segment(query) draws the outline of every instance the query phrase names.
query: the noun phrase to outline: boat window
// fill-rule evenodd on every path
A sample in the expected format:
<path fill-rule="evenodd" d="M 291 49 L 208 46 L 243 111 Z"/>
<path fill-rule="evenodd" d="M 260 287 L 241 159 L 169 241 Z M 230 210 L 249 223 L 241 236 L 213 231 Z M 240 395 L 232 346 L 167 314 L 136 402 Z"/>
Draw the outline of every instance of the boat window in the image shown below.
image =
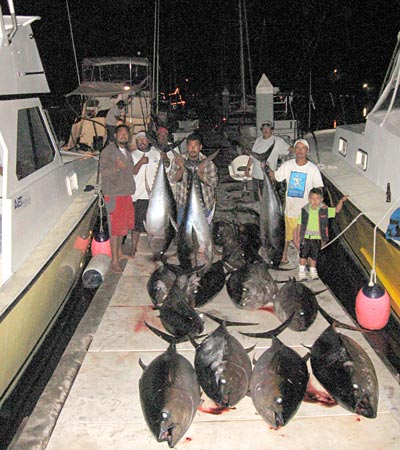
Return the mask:
<path fill-rule="evenodd" d="M 366 171 L 367 167 L 368 158 L 368 154 L 364 151 L 360 149 L 357 150 L 356 161 L 356 166 L 360 168 L 361 170 Z"/>
<path fill-rule="evenodd" d="M 55 153 L 41 114 L 38 107 L 19 110 L 18 115 L 17 157 L 16 174 L 19 181 L 53 161 Z"/>
<path fill-rule="evenodd" d="M 347 156 L 348 143 L 347 140 L 344 139 L 340 137 L 339 142 L 338 150 L 341 155 L 346 156 Z"/>

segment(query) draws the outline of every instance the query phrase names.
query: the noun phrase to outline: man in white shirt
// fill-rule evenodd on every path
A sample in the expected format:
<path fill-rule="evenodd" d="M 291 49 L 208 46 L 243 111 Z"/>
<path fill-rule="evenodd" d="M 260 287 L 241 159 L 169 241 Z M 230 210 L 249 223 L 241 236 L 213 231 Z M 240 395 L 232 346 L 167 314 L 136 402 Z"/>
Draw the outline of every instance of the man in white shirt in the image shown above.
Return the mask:
<path fill-rule="evenodd" d="M 136 133 L 136 143 L 137 149 L 132 152 L 132 156 L 134 164 L 133 173 L 136 186 L 136 190 L 132 198 L 135 210 L 135 224 L 132 233 L 132 257 L 136 253 L 140 232 L 145 232 L 143 221 L 145 220 L 151 191 L 160 159 L 160 152 L 150 145 L 149 141 L 144 131 Z"/>
<path fill-rule="evenodd" d="M 263 154 L 274 144 L 273 150 L 267 160 L 270 168 L 274 171 L 277 169 L 277 163 L 280 155 L 286 155 L 293 151 L 293 149 L 282 137 L 272 135 L 274 130 L 272 122 L 267 121 L 261 125 L 262 135 L 257 138 L 254 143 L 251 151 L 258 154 Z M 245 172 L 245 176 L 249 177 L 250 167 L 253 166 L 252 172 L 253 190 L 254 200 L 259 201 L 259 195 L 258 191 L 262 192 L 264 179 L 263 172 L 260 162 L 256 158 L 250 157 Z"/>
<path fill-rule="evenodd" d="M 318 167 L 307 159 L 309 148 L 308 142 L 304 139 L 299 139 L 294 143 L 295 158 L 287 161 L 282 164 L 276 172 L 270 171 L 270 176 L 279 182 L 286 180 L 287 186 L 285 201 L 285 243 L 284 252 L 282 258 L 282 264 L 288 263 L 288 250 L 289 244 L 293 239 L 294 232 L 297 227 L 297 223 L 302 207 L 308 203 L 308 199 L 309 193 L 312 188 L 323 188 L 323 183 L 322 178 Z"/>

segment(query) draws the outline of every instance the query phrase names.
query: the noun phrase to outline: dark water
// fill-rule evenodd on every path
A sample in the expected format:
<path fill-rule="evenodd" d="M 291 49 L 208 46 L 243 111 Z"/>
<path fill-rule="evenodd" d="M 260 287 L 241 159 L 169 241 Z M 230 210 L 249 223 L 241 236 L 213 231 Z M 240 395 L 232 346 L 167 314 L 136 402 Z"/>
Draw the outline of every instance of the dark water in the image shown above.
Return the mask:
<path fill-rule="evenodd" d="M 318 263 L 318 271 L 321 278 L 329 287 L 351 316 L 356 322 L 355 307 L 355 302 L 358 291 L 369 282 L 369 275 L 350 255 L 350 251 L 342 244 L 340 239 L 339 239 L 321 252 Z M 396 318 L 392 315 L 389 320 L 388 324 L 381 330 L 363 334 L 382 360 L 399 382 L 400 380 L 400 324 Z"/>
<path fill-rule="evenodd" d="M 85 289 L 79 281 L 72 293 L 62 312 L 44 341 L 40 349 L 33 359 L 11 395 L 5 402 L 0 410 L 0 450 L 6 450 L 22 422 L 24 418 L 31 414 L 40 396 L 50 379 L 58 363 L 74 333 L 81 319 L 89 306 L 96 290 Z"/>

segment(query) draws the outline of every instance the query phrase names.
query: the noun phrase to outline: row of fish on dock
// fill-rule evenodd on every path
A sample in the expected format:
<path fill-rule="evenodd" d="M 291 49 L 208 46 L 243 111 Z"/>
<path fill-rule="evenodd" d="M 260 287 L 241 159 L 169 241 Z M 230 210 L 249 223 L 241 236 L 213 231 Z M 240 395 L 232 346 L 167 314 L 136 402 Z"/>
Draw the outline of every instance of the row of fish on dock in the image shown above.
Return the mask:
<path fill-rule="evenodd" d="M 147 284 L 147 290 L 166 332 L 147 324 L 149 329 L 168 343 L 168 349 L 147 366 L 140 360 L 143 372 L 139 382 L 139 392 L 144 417 L 151 431 L 159 442 L 166 441 L 172 449 L 189 428 L 201 403 L 201 390 L 220 407 L 229 408 L 239 403 L 244 396 L 250 395 L 258 413 L 274 429 L 287 424 L 297 411 L 306 392 L 309 376 L 307 361 L 309 357 L 313 374 L 330 395 L 342 406 L 352 412 L 368 418 L 376 418 L 379 393 L 378 382 L 373 364 L 364 349 L 349 337 L 338 332 L 336 328 L 358 329 L 335 321 L 318 304 L 315 294 L 303 283 L 290 278 L 280 289 L 268 269 L 278 269 L 284 245 L 283 210 L 273 185 L 266 174 L 261 204 L 259 224 L 241 224 L 225 221 L 215 222 L 211 231 L 203 210 L 201 186 L 194 164 L 184 164 L 189 173 L 189 191 L 182 222 L 178 227 L 175 222 L 176 212 L 172 191 L 161 158 L 150 199 L 146 220 L 146 229 L 154 257 L 161 260 L 161 264 L 151 275 Z M 248 355 L 254 348 L 245 349 L 239 341 L 228 332 L 228 327 L 258 325 L 225 320 L 206 313 L 208 317 L 220 325 L 211 333 L 204 336 L 204 316 L 196 310 L 216 297 L 225 285 L 231 300 L 238 308 L 254 310 L 273 302 L 275 315 L 283 322 L 278 328 L 261 333 L 240 333 L 247 336 L 272 339 L 272 344 L 253 365 Z M 278 335 L 287 327 L 298 332 L 306 331 L 315 320 L 319 310 L 330 324 L 316 340 L 303 358 L 279 339 Z M 176 351 L 176 345 L 189 339 L 195 348 L 194 366 Z M 168 263 L 166 254 L 176 232 L 178 264 Z M 197 253 L 200 248 L 205 257 L 202 264 L 197 266 Z M 215 263 L 213 249 L 221 249 Z"/>

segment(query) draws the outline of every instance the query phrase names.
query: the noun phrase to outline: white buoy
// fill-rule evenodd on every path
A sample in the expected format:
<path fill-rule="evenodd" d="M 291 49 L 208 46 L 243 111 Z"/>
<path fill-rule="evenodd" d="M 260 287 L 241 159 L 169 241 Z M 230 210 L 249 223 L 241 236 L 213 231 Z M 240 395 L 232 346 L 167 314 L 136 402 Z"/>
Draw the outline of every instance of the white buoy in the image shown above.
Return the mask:
<path fill-rule="evenodd" d="M 111 263 L 111 258 L 106 254 L 98 254 L 93 256 L 82 275 L 82 281 L 85 288 L 91 288 L 91 289 L 99 287 L 104 279 L 104 277 L 108 270 Z"/>

